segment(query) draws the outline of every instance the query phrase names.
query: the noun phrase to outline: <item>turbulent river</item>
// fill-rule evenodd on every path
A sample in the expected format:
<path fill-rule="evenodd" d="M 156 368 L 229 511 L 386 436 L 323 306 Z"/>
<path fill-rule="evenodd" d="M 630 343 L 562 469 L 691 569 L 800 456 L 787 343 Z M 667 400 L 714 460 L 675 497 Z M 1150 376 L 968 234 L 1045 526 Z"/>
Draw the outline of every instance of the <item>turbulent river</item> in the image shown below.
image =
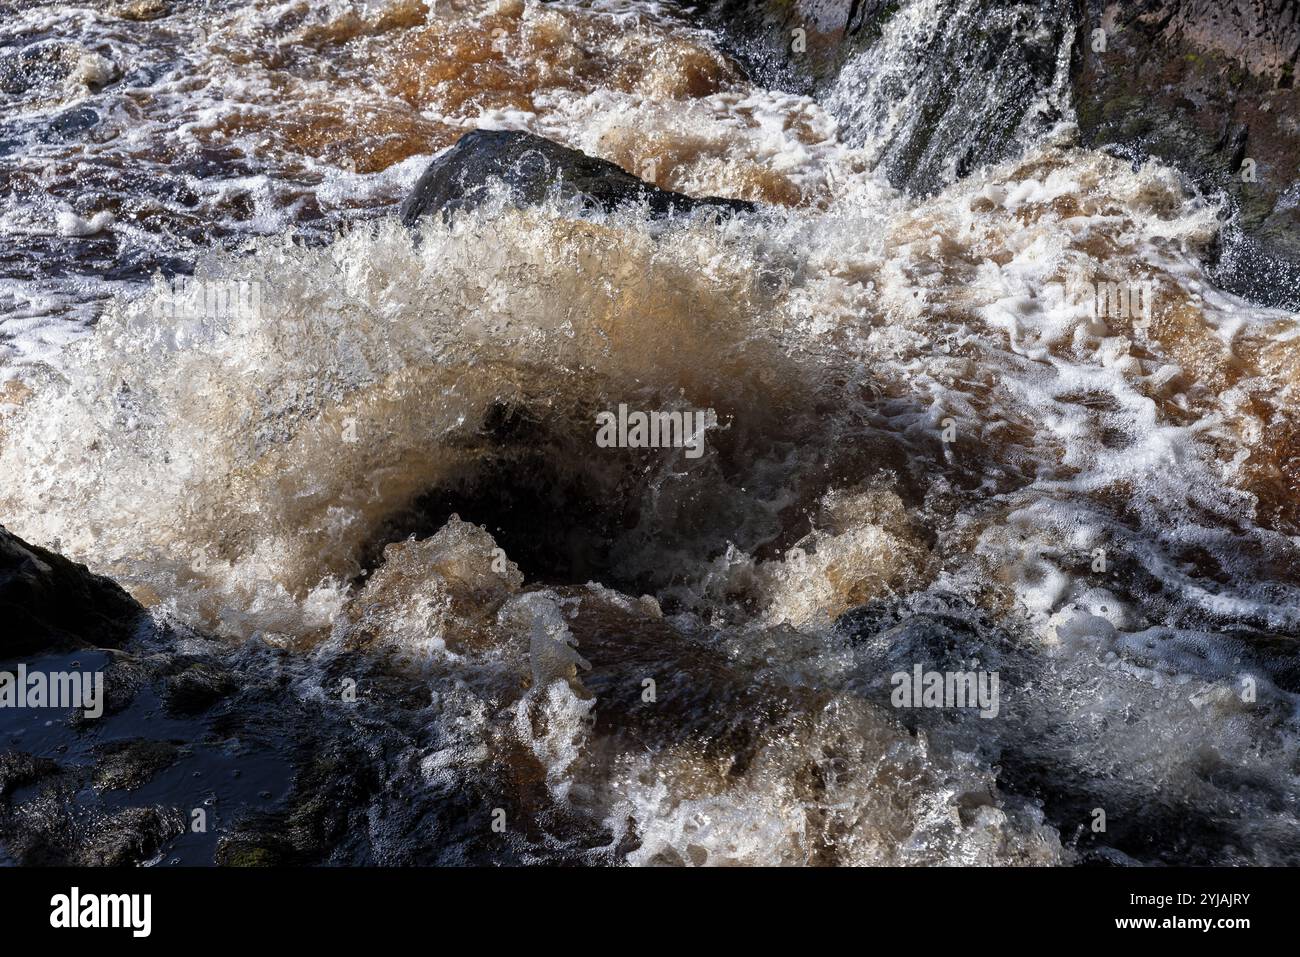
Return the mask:
<path fill-rule="evenodd" d="M 926 21 L 925 2 L 889 23 L 887 40 L 819 98 L 769 88 L 687 10 L 633 1 L 136 2 L 117 6 L 0 4 L 0 79 L 9 103 L 0 128 L 0 514 L 7 529 L 114 578 L 149 608 L 160 630 L 139 654 L 201 649 L 290 709 L 313 708 L 351 744 L 368 783 L 330 798 L 345 823 L 313 850 L 315 860 L 745 864 L 1300 863 L 1300 317 L 1223 292 L 1206 265 L 1225 211 L 1157 160 L 1140 165 L 1079 145 L 1068 95 L 1050 91 L 1023 126 L 1019 156 L 958 175 L 934 160 L 935 189 L 913 196 L 888 185 L 889 142 L 908 115 L 906 74 L 889 60 Z M 613 163 L 667 190 L 756 201 L 756 213 L 650 216 L 644 208 L 580 209 L 560 199 L 520 209 L 502 195 L 473 211 L 403 227 L 395 210 L 434 155 L 475 128 L 527 130 Z M 620 408 L 712 412 L 702 449 L 600 447 L 597 414 Z M 898 706 L 916 671 L 997 677 L 994 707 Z M 233 821 L 225 839 L 254 856 L 270 845 L 269 828 Z M 295 772 L 323 790 L 335 772 L 312 764 Z M 229 291 L 222 311 L 202 308 L 209 289 Z"/>

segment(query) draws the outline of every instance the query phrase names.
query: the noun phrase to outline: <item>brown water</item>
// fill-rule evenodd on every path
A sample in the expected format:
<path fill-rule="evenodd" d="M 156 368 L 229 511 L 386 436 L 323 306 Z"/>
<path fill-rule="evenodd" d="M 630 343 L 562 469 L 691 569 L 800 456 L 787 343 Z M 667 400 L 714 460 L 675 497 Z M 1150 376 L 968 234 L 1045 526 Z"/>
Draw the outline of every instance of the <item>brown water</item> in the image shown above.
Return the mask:
<path fill-rule="evenodd" d="M 234 642 L 254 638 L 316 661 L 357 650 L 417 675 L 446 706 L 429 717 L 443 742 L 415 756 L 432 788 L 485 765 L 500 768 L 525 816 L 556 807 L 586 823 L 585 840 L 634 863 L 1066 863 L 1079 860 L 1296 861 L 1296 639 L 1300 637 L 1298 317 L 1253 306 L 1214 288 L 1202 264 L 1220 220 L 1169 168 L 1131 166 L 1074 145 L 1068 121 L 1024 154 L 918 201 L 895 192 L 815 101 L 754 86 L 705 33 L 665 6 L 631 3 L 258 3 L 168 8 L 147 22 L 52 4 L 12 12 L 0 34 L 5 57 L 41 48 L 3 132 L 6 204 L 0 227 L 8 378 L 0 430 L 0 514 L 15 533 L 59 549 L 124 583 L 160 617 Z M 497 204 L 409 236 L 391 212 L 431 155 L 471 127 L 525 128 L 617 163 L 667 189 L 763 201 L 761 215 L 652 221 L 635 208 L 583 218 L 557 202 L 522 211 Z M 714 409 L 704 452 L 597 448 L 595 415 L 622 403 L 641 409 Z M 890 676 L 917 666 L 1000 673 L 1000 714 L 892 708 Z M 154 269 L 258 289 L 259 308 L 175 320 L 175 292 Z M 1096 310 L 1092 288 L 1109 283 L 1147 295 L 1148 310 Z M 86 130 L 51 135 L 57 117 L 97 116 Z M 1093 808 L 1109 809 L 1111 836 L 1091 830 Z"/>

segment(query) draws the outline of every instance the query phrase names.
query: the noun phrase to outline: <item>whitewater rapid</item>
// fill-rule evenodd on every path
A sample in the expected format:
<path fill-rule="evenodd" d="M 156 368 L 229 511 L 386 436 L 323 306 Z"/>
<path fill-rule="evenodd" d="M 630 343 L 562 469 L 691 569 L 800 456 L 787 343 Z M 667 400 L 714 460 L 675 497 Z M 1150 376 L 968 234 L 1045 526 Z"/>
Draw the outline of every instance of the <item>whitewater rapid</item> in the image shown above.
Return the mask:
<path fill-rule="evenodd" d="M 417 757 L 431 783 L 496 762 L 595 829 L 591 844 L 632 863 L 1067 863 L 1078 860 L 1294 863 L 1299 857 L 1295 643 L 1300 637 L 1300 323 L 1215 289 L 1204 267 L 1222 212 L 1159 162 L 1140 167 L 1076 145 L 1068 111 L 1028 133 L 1024 152 L 917 199 L 888 186 L 875 113 L 856 126 L 811 98 L 755 87 L 703 31 L 658 4 L 500 2 L 489 4 L 250 3 L 149 22 L 161 47 L 88 8 L 34 8 L 5 24 L 0 41 L 59 25 L 77 68 L 22 95 L 25 149 L 0 157 L 17 190 L 0 217 L 0 244 L 57 249 L 68 270 L 43 269 L 33 255 L 7 277 L 0 425 L 0 513 L 7 528 L 116 578 L 161 619 L 236 643 L 259 640 L 323 662 L 344 648 L 384 657 L 428 681 L 441 745 Z M 558 201 L 520 210 L 503 201 L 408 232 L 393 208 L 435 152 L 475 127 L 528 129 L 617 164 L 669 190 L 761 201 L 760 213 L 652 219 L 641 209 L 582 214 Z M 917 665 L 999 670 L 1002 701 L 997 718 L 891 709 L 889 676 Z M 715 410 L 704 453 L 597 448 L 596 414 L 620 406 Z M 195 283 L 257 290 L 256 306 L 209 315 L 158 271 L 175 255 Z M 81 104 L 121 127 L 113 137 L 40 145 L 36 127 Z M 193 202 L 162 200 L 134 182 L 154 166 L 191 191 Z M 102 280 L 95 237 L 107 232 L 134 269 Z M 1148 309 L 1098 307 L 1097 288 L 1146 289 Z M 86 189 L 86 164 L 109 170 L 101 194 Z M 188 173 L 181 156 L 211 158 L 209 174 Z M 124 90 L 107 77 L 146 74 Z M 1112 839 L 1092 827 L 1105 808 Z"/>

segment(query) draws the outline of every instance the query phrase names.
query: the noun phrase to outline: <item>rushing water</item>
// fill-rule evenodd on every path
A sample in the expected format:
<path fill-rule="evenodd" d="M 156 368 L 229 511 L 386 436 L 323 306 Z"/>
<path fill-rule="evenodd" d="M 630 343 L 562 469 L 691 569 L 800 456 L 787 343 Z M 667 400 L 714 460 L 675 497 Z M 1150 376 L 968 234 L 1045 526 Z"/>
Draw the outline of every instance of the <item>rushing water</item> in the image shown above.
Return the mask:
<path fill-rule="evenodd" d="M 891 21 L 883 51 L 851 64 L 827 102 L 759 87 L 718 51 L 717 39 L 665 6 L 628 2 L 144 2 L 129 8 L 0 4 L 0 79 L 11 105 L 1 125 L 0 516 L 12 531 L 112 575 L 166 622 L 238 647 L 288 648 L 296 701 L 329 701 L 342 655 L 383 662 L 427 690 L 398 773 L 410 806 L 456 793 L 458 814 L 485 822 L 496 804 L 528 822 L 506 838 L 510 860 L 627 860 L 634 863 L 845 863 L 1298 862 L 1299 858 L 1300 328 L 1295 315 L 1254 306 L 1215 288 L 1204 264 L 1223 212 L 1158 163 L 1138 167 L 1076 146 L 1063 93 L 1046 91 L 1013 156 L 922 157 L 928 194 L 916 199 L 888 185 L 910 122 L 907 57 L 928 5 Z M 408 233 L 394 208 L 436 152 L 476 127 L 526 129 L 611 161 L 669 190 L 760 200 L 761 213 L 652 219 L 636 208 L 582 215 L 558 201 L 521 211 L 502 202 Z M 619 407 L 715 411 L 703 453 L 597 447 L 596 414 Z M 893 708 L 891 676 L 917 667 L 998 674 L 998 711 Z M 473 835 L 393 830 L 376 795 L 360 860 L 444 859 L 477 860 Z M 204 284 L 255 293 L 217 315 L 183 306 Z M 1069 36 L 1028 24 L 1042 56 L 1061 57 Z M 359 721 L 349 733 L 387 743 L 395 731 Z"/>

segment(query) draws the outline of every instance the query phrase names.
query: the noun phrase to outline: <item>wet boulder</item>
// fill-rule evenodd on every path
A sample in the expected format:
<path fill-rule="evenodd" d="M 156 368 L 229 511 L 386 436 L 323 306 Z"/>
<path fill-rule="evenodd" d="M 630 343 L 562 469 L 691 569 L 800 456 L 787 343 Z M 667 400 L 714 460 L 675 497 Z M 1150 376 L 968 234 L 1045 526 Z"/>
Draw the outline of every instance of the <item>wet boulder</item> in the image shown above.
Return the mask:
<path fill-rule="evenodd" d="M 0 800 L 7 801 L 11 793 L 15 790 L 35 783 L 58 772 L 58 765 L 53 759 L 15 750 L 0 752 Z"/>
<path fill-rule="evenodd" d="M 49 125 L 38 134 L 41 141 L 47 143 L 62 142 L 76 140 L 96 126 L 100 121 L 100 114 L 88 105 L 71 109 L 59 114 L 50 120 Z"/>
<path fill-rule="evenodd" d="M 175 716 L 194 716 L 202 713 L 237 689 L 236 677 L 215 662 L 186 657 L 179 657 L 168 666 L 167 670 L 172 672 L 163 680 L 160 695 L 168 714 Z"/>
<path fill-rule="evenodd" d="M 99 790 L 136 789 L 149 780 L 158 772 L 170 767 L 185 751 L 178 743 L 139 738 L 107 742 L 96 747 L 95 785 Z"/>
<path fill-rule="evenodd" d="M 133 636 L 144 609 L 115 583 L 58 554 L 26 542 L 0 527 L 0 618 L 6 625 L 0 632 L 0 658 L 10 658 L 35 652 L 85 646 L 120 647 Z"/>
<path fill-rule="evenodd" d="M 584 208 L 610 211 L 621 205 L 645 202 L 654 216 L 688 212 L 701 207 L 737 212 L 752 210 L 756 205 L 747 201 L 713 197 L 696 198 L 661 189 L 630 174 L 614 164 L 526 132 L 477 130 L 465 134 L 454 146 L 432 161 L 400 209 L 403 224 L 412 225 L 422 216 L 440 213 L 445 216 L 478 207 L 487 199 L 494 184 L 502 184 L 515 204 L 522 206 L 541 204 L 551 195 L 580 202 Z"/>

